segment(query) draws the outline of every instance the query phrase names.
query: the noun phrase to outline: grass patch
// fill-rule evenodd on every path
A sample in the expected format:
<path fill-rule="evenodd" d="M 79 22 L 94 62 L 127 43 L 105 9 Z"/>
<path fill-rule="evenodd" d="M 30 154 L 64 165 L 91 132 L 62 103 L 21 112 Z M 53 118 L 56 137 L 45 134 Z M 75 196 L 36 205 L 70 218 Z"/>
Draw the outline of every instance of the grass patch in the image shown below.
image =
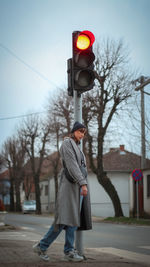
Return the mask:
<path fill-rule="evenodd" d="M 7 231 L 8 230 L 18 230 L 19 228 L 20 227 L 16 227 L 12 225 L 4 224 L 6 225 L 0 225 L 0 232 L 2 231 L 6 231 L 5 230 Z"/>
<path fill-rule="evenodd" d="M 146 225 L 150 226 L 150 221 L 149 219 L 145 219 L 139 218 L 140 219 L 128 217 L 107 217 L 109 218 L 105 218 L 104 221 L 105 222 L 118 223 L 129 224 L 142 225 Z"/>

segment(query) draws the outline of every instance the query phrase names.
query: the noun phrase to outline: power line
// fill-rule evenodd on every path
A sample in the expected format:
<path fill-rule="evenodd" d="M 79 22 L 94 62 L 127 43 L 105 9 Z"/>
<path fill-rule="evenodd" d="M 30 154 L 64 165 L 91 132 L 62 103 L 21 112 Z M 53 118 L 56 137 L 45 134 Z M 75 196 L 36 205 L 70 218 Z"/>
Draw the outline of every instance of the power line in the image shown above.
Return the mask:
<path fill-rule="evenodd" d="M 27 63 L 22 59 L 20 58 L 22 57 L 17 56 L 12 50 L 8 48 L 4 45 L 1 43 L 0 42 L 0 46 L 4 49 L 10 54 L 23 64 L 28 68 L 38 75 L 39 77 L 53 85 L 53 86 L 58 87 L 54 82 L 50 81 L 47 77 L 42 74 L 37 70 L 29 64 Z"/>
<path fill-rule="evenodd" d="M 41 78 L 46 81 L 52 84 L 53 86 L 58 87 L 54 82 L 50 81 L 47 77 L 42 74 L 37 70 L 29 64 L 25 62 L 22 58 L 18 56 L 10 49 L 4 45 L 5 44 L 0 43 L 0 47 L 1 47 L 7 51 L 10 55 L 14 57 L 20 62 L 28 68 L 35 73 Z M 47 112 L 48 111 L 43 111 L 41 112 L 37 112 L 24 115 L 13 116 L 0 118 L 0 121 L 8 120 L 17 119 L 30 116 L 32 115 L 36 115 Z"/>
<path fill-rule="evenodd" d="M 13 119 L 17 119 L 30 116 L 34 115 L 43 114 L 41 113 L 45 113 L 48 111 L 43 111 L 39 112 L 36 112 L 24 115 L 13 116 L 9 117 L 0 118 L 0 121 L 9 120 Z"/>

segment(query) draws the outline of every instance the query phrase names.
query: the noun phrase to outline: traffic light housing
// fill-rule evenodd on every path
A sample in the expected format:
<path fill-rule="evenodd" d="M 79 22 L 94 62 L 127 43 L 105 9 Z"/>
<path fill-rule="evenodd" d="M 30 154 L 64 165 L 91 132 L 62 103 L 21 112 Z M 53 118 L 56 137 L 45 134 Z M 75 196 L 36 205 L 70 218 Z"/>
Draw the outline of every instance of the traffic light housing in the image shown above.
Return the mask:
<path fill-rule="evenodd" d="M 67 60 L 67 66 L 68 80 L 68 94 L 69 96 L 73 96 L 73 91 L 72 76 L 72 58 L 71 58 Z"/>
<path fill-rule="evenodd" d="M 73 89 L 78 91 L 78 95 L 84 92 L 92 89 L 94 85 L 94 81 L 95 77 L 94 72 L 94 64 L 95 56 L 93 52 L 93 48 L 92 46 L 95 40 L 94 34 L 89 31 L 85 31 L 79 32 L 81 31 L 77 31 L 72 33 L 72 46 L 73 52 L 72 63 L 71 61 L 72 66 L 70 74 L 71 85 Z M 69 88 L 68 91 L 69 93 Z"/>

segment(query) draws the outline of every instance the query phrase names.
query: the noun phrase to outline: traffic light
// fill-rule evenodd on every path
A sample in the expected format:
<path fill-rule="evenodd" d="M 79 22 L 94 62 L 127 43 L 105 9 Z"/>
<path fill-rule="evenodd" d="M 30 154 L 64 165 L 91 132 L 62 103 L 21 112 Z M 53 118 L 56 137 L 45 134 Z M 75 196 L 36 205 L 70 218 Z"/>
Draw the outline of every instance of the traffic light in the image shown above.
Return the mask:
<path fill-rule="evenodd" d="M 93 63 L 95 59 L 95 55 L 94 55 L 92 46 L 95 40 L 95 38 L 92 32 L 88 31 L 84 31 L 80 32 L 81 31 L 75 31 L 77 32 L 73 32 L 72 37 L 73 59 L 72 57 L 71 79 L 72 84 L 71 84 L 73 89 L 78 91 L 78 95 L 84 92 L 92 89 L 94 85 L 94 81 L 95 77 L 94 72 L 94 65 Z"/>

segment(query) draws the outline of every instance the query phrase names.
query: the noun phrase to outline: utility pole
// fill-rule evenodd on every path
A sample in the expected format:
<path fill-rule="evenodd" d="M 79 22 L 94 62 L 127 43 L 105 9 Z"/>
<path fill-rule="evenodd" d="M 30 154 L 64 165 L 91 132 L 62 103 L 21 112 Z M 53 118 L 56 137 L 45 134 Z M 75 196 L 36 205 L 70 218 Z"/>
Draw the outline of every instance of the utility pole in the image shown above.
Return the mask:
<path fill-rule="evenodd" d="M 141 169 L 144 170 L 142 169 L 146 168 L 146 153 L 145 136 L 145 101 L 144 97 L 146 93 L 147 94 L 150 95 L 150 94 L 144 91 L 144 86 L 145 86 L 150 83 L 150 78 L 142 76 L 140 77 L 134 81 L 132 82 L 135 86 L 138 82 L 140 85 L 136 86 L 135 91 L 139 91 L 140 89 L 141 97 Z M 138 187 L 139 182 L 142 183 L 143 183 L 142 179 L 141 181 L 137 182 L 139 181 L 136 182 L 137 190 L 137 218 L 139 215 L 139 202 Z"/>
<path fill-rule="evenodd" d="M 142 88 L 150 83 L 150 77 L 148 80 L 147 78 L 147 77 L 140 76 L 147 79 L 147 80 L 144 80 L 143 83 L 135 88 L 135 91 L 141 90 Z M 138 81 L 138 80 L 139 79 L 135 80 Z M 145 91 L 144 93 L 146 93 Z M 148 93 L 148 95 L 149 95 L 149 94 Z"/>
<path fill-rule="evenodd" d="M 150 79 L 148 77 L 140 76 L 139 78 L 131 82 L 135 85 L 138 83 L 141 85 L 137 86 L 136 85 L 135 91 L 139 91 L 140 89 L 141 95 L 141 169 L 144 169 L 146 166 L 146 153 L 145 136 L 145 103 L 144 94 L 145 94 L 144 90 L 144 86 L 150 83 Z"/>
<path fill-rule="evenodd" d="M 145 106 L 144 91 L 144 87 L 142 87 L 141 90 L 141 169 L 144 169 L 146 166 L 146 153 L 145 138 Z M 144 80 L 144 76 L 141 76 L 141 85 L 143 84 Z"/>

